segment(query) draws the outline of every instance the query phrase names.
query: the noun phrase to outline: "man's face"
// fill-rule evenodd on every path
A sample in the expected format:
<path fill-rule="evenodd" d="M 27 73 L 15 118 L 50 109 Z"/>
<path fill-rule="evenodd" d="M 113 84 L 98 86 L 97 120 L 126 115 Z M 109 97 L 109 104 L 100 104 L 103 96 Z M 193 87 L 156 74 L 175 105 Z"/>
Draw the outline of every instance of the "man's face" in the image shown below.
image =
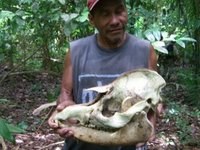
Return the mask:
<path fill-rule="evenodd" d="M 91 23 L 98 29 L 101 41 L 109 45 L 113 45 L 118 43 L 122 43 L 124 39 L 125 29 L 127 22 L 127 13 L 125 5 L 123 1 L 124 0 L 101 0 L 94 8 L 92 11 L 93 11 L 89 18 L 90 18 Z"/>

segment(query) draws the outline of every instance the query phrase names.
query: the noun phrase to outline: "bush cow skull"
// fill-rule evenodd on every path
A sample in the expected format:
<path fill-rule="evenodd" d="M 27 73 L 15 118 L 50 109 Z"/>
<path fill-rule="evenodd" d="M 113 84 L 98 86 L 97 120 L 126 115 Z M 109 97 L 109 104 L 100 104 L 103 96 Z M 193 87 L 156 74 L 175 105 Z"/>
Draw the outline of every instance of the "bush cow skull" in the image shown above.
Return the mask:
<path fill-rule="evenodd" d="M 145 69 L 138 69 L 124 74 L 119 77 L 111 83 L 105 86 L 98 87 L 94 87 L 86 90 L 93 90 L 99 93 L 95 100 L 89 103 L 72 105 L 67 107 L 61 112 L 55 112 L 53 115 L 54 120 L 59 126 L 63 127 L 67 127 L 71 129 L 74 133 L 74 137 L 87 142 L 94 143 L 102 145 L 131 145 L 136 144 L 140 142 L 145 142 L 149 139 L 153 132 L 154 128 L 151 122 L 147 119 L 147 114 L 150 109 L 156 111 L 157 104 L 161 102 L 161 98 L 160 94 L 161 90 L 166 84 L 164 79 L 156 72 L 151 70 Z M 71 124 L 67 123 L 67 120 L 72 119 L 72 118 L 78 120 L 78 124 Z"/>

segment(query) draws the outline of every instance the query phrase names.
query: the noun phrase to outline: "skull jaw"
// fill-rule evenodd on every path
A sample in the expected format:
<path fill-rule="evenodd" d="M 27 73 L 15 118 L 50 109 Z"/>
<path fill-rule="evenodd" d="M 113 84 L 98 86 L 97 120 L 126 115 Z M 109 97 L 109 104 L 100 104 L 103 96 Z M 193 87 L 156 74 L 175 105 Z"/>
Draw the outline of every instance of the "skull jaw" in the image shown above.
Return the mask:
<path fill-rule="evenodd" d="M 138 143 L 142 143 L 147 141 L 151 137 L 154 130 L 153 126 L 147 118 L 147 113 L 150 108 L 155 111 L 155 108 L 160 99 L 159 93 L 161 88 L 165 85 L 165 81 L 155 72 L 147 70 L 138 70 L 138 72 L 130 72 L 119 78 L 109 85 L 109 88 L 99 92 L 102 94 L 93 102 L 95 103 L 80 105 L 73 105 L 66 108 L 63 111 L 58 113 L 54 118 L 55 122 L 59 124 L 60 127 L 66 127 L 72 130 L 76 138 L 86 142 L 95 143 L 101 145 L 134 145 Z M 68 120 L 70 118 L 79 120 L 79 124 L 75 125 L 71 125 L 62 121 Z M 121 105 L 121 110 L 118 111 L 118 106 Z M 108 111 L 110 115 L 107 116 L 105 112 Z M 118 118 L 123 118 L 120 120 L 116 119 Z M 126 120 L 124 125 L 124 119 Z M 118 122 L 120 124 L 115 124 Z"/>
<path fill-rule="evenodd" d="M 115 146 L 124 145 L 136 145 L 136 144 L 148 141 L 148 140 L 151 136 L 154 130 L 152 123 L 148 120 L 146 112 L 145 113 L 144 111 L 138 114 L 137 114 L 134 120 L 130 122 L 125 126 L 116 131 L 112 132 L 99 130 L 98 129 L 90 128 L 83 126 L 71 126 L 67 124 L 60 124 L 60 126 L 69 128 L 71 130 L 74 132 L 74 137 L 80 140 L 90 143 L 94 143 L 100 145 L 111 145 Z"/>

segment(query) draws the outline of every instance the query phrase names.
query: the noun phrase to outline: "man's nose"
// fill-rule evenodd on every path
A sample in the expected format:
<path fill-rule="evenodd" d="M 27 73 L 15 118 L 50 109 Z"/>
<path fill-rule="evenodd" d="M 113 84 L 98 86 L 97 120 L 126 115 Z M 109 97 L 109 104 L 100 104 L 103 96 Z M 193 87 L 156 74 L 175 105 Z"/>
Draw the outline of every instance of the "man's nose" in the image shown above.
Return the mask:
<path fill-rule="evenodd" d="M 114 14 L 111 16 L 111 21 L 110 21 L 112 25 L 114 25 L 119 24 L 119 20 L 117 16 Z"/>

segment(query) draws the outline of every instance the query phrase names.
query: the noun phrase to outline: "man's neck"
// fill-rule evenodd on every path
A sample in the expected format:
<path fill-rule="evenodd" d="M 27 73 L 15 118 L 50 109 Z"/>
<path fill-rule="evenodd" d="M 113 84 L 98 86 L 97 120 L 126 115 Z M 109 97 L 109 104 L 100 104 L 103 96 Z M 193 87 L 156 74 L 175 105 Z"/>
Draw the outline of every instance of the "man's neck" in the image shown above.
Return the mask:
<path fill-rule="evenodd" d="M 97 41 L 100 46 L 101 47 L 105 49 L 112 50 L 110 49 L 115 49 L 123 45 L 127 37 L 127 33 L 124 33 L 123 39 L 121 40 L 116 41 L 112 42 L 110 42 L 106 40 L 103 38 L 102 39 L 98 33 L 97 37 Z"/>

